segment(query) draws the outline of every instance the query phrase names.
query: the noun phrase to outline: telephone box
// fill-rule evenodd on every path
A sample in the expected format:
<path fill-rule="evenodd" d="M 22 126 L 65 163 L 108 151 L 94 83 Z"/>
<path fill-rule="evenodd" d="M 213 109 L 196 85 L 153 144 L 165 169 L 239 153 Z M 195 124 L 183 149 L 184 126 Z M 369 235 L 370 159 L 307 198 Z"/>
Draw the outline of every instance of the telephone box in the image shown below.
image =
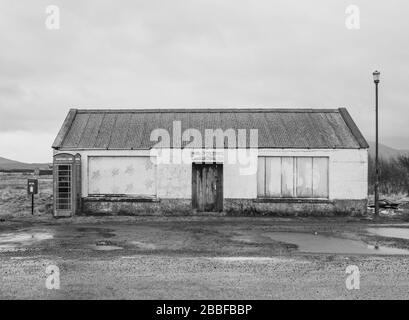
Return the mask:
<path fill-rule="evenodd" d="M 65 153 L 54 154 L 53 165 L 53 176 L 54 184 L 53 182 L 54 196 L 54 217 L 69 217 L 77 214 L 81 208 L 81 155 L 79 154 L 74 155 Z"/>

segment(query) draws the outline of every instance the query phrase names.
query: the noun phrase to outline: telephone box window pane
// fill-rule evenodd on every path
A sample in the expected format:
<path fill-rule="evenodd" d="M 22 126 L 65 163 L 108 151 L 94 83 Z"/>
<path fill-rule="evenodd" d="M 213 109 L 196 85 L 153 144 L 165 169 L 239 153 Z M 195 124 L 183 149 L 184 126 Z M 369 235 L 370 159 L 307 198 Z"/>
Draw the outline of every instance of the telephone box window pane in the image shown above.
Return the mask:
<path fill-rule="evenodd" d="M 57 209 L 62 210 L 71 210 L 71 165 L 57 165 L 57 186 L 56 203 Z"/>

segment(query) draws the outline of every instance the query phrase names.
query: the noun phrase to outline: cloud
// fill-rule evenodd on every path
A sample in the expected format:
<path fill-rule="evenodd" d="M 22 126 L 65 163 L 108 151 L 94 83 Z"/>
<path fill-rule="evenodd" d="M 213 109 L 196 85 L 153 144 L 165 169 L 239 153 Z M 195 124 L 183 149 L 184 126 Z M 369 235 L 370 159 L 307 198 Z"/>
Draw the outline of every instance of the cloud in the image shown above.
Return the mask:
<path fill-rule="evenodd" d="M 50 147 L 54 139 L 54 135 L 42 133 L 31 134 L 30 132 L 20 131 L 13 132 L 0 133 L 0 143 L 1 157 L 4 157 L 13 160 L 30 163 L 38 163 L 42 162 L 47 163 L 52 163 L 52 151 Z"/>
<path fill-rule="evenodd" d="M 348 30 L 345 26 L 345 9 L 350 3 L 346 1 L 329 2 L 324 0 L 295 1 L 243 0 L 217 1 L 213 0 L 131 1 L 53 1 L 61 10 L 61 29 L 53 32 L 45 28 L 45 8 L 50 1 L 15 1 L 7 0 L 0 3 L 0 38 L 2 45 L 0 55 L 0 139 L 5 139 L 6 134 L 19 131 L 38 137 L 39 145 L 42 135 L 55 135 L 70 107 L 126 108 L 139 107 L 333 107 L 346 106 L 366 136 L 372 140 L 374 123 L 374 95 L 371 74 L 374 69 L 381 69 L 381 138 L 389 139 L 392 146 L 403 147 L 409 143 L 409 128 L 406 124 L 409 99 L 406 88 L 407 63 L 409 22 L 407 18 L 409 4 L 402 0 L 389 2 L 355 1 L 361 12 L 361 30 Z"/>

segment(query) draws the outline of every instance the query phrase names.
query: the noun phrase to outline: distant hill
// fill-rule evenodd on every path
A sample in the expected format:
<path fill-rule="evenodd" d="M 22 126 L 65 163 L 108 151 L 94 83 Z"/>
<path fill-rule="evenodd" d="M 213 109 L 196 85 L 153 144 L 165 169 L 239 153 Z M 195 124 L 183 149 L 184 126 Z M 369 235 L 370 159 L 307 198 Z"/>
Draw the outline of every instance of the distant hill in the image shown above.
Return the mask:
<path fill-rule="evenodd" d="M 0 170 L 33 170 L 37 168 L 44 169 L 48 169 L 50 164 L 46 163 L 25 163 L 12 160 L 6 158 L 0 157 Z"/>
<path fill-rule="evenodd" d="M 386 159 L 395 158 L 402 155 L 408 155 L 409 157 L 409 150 L 407 150 L 395 149 L 385 145 L 381 144 L 379 144 L 379 157 Z M 375 142 L 373 142 L 369 141 L 368 143 L 370 147 L 369 150 L 369 154 L 371 157 L 375 157 Z"/>

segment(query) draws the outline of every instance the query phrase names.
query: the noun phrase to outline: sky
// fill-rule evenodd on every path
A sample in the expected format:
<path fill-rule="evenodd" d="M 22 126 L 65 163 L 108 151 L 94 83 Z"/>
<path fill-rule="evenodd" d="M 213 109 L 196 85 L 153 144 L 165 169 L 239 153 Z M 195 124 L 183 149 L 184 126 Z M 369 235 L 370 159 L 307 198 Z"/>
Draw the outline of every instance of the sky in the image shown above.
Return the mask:
<path fill-rule="evenodd" d="M 367 140 L 374 140 L 375 117 L 373 71 L 377 69 L 381 71 L 379 91 L 380 142 L 394 148 L 409 149 L 409 50 L 409 2 L 404 0 L 372 1 L 285 0 L 281 1 L 263 0 L 135 0 L 131 1 L 83 0 L 58 1 L 54 0 L 0 0 L 0 156 L 26 162 L 52 162 L 52 143 L 67 113 L 70 108 L 181 108 L 212 107 L 347 108 Z M 58 6 L 60 16 L 60 29 L 48 29 L 46 22 L 50 15 L 45 9 L 50 5 Z M 359 28 L 347 29 L 346 20 L 351 21 L 351 12 L 346 10 L 351 4 L 359 8 Z"/>

